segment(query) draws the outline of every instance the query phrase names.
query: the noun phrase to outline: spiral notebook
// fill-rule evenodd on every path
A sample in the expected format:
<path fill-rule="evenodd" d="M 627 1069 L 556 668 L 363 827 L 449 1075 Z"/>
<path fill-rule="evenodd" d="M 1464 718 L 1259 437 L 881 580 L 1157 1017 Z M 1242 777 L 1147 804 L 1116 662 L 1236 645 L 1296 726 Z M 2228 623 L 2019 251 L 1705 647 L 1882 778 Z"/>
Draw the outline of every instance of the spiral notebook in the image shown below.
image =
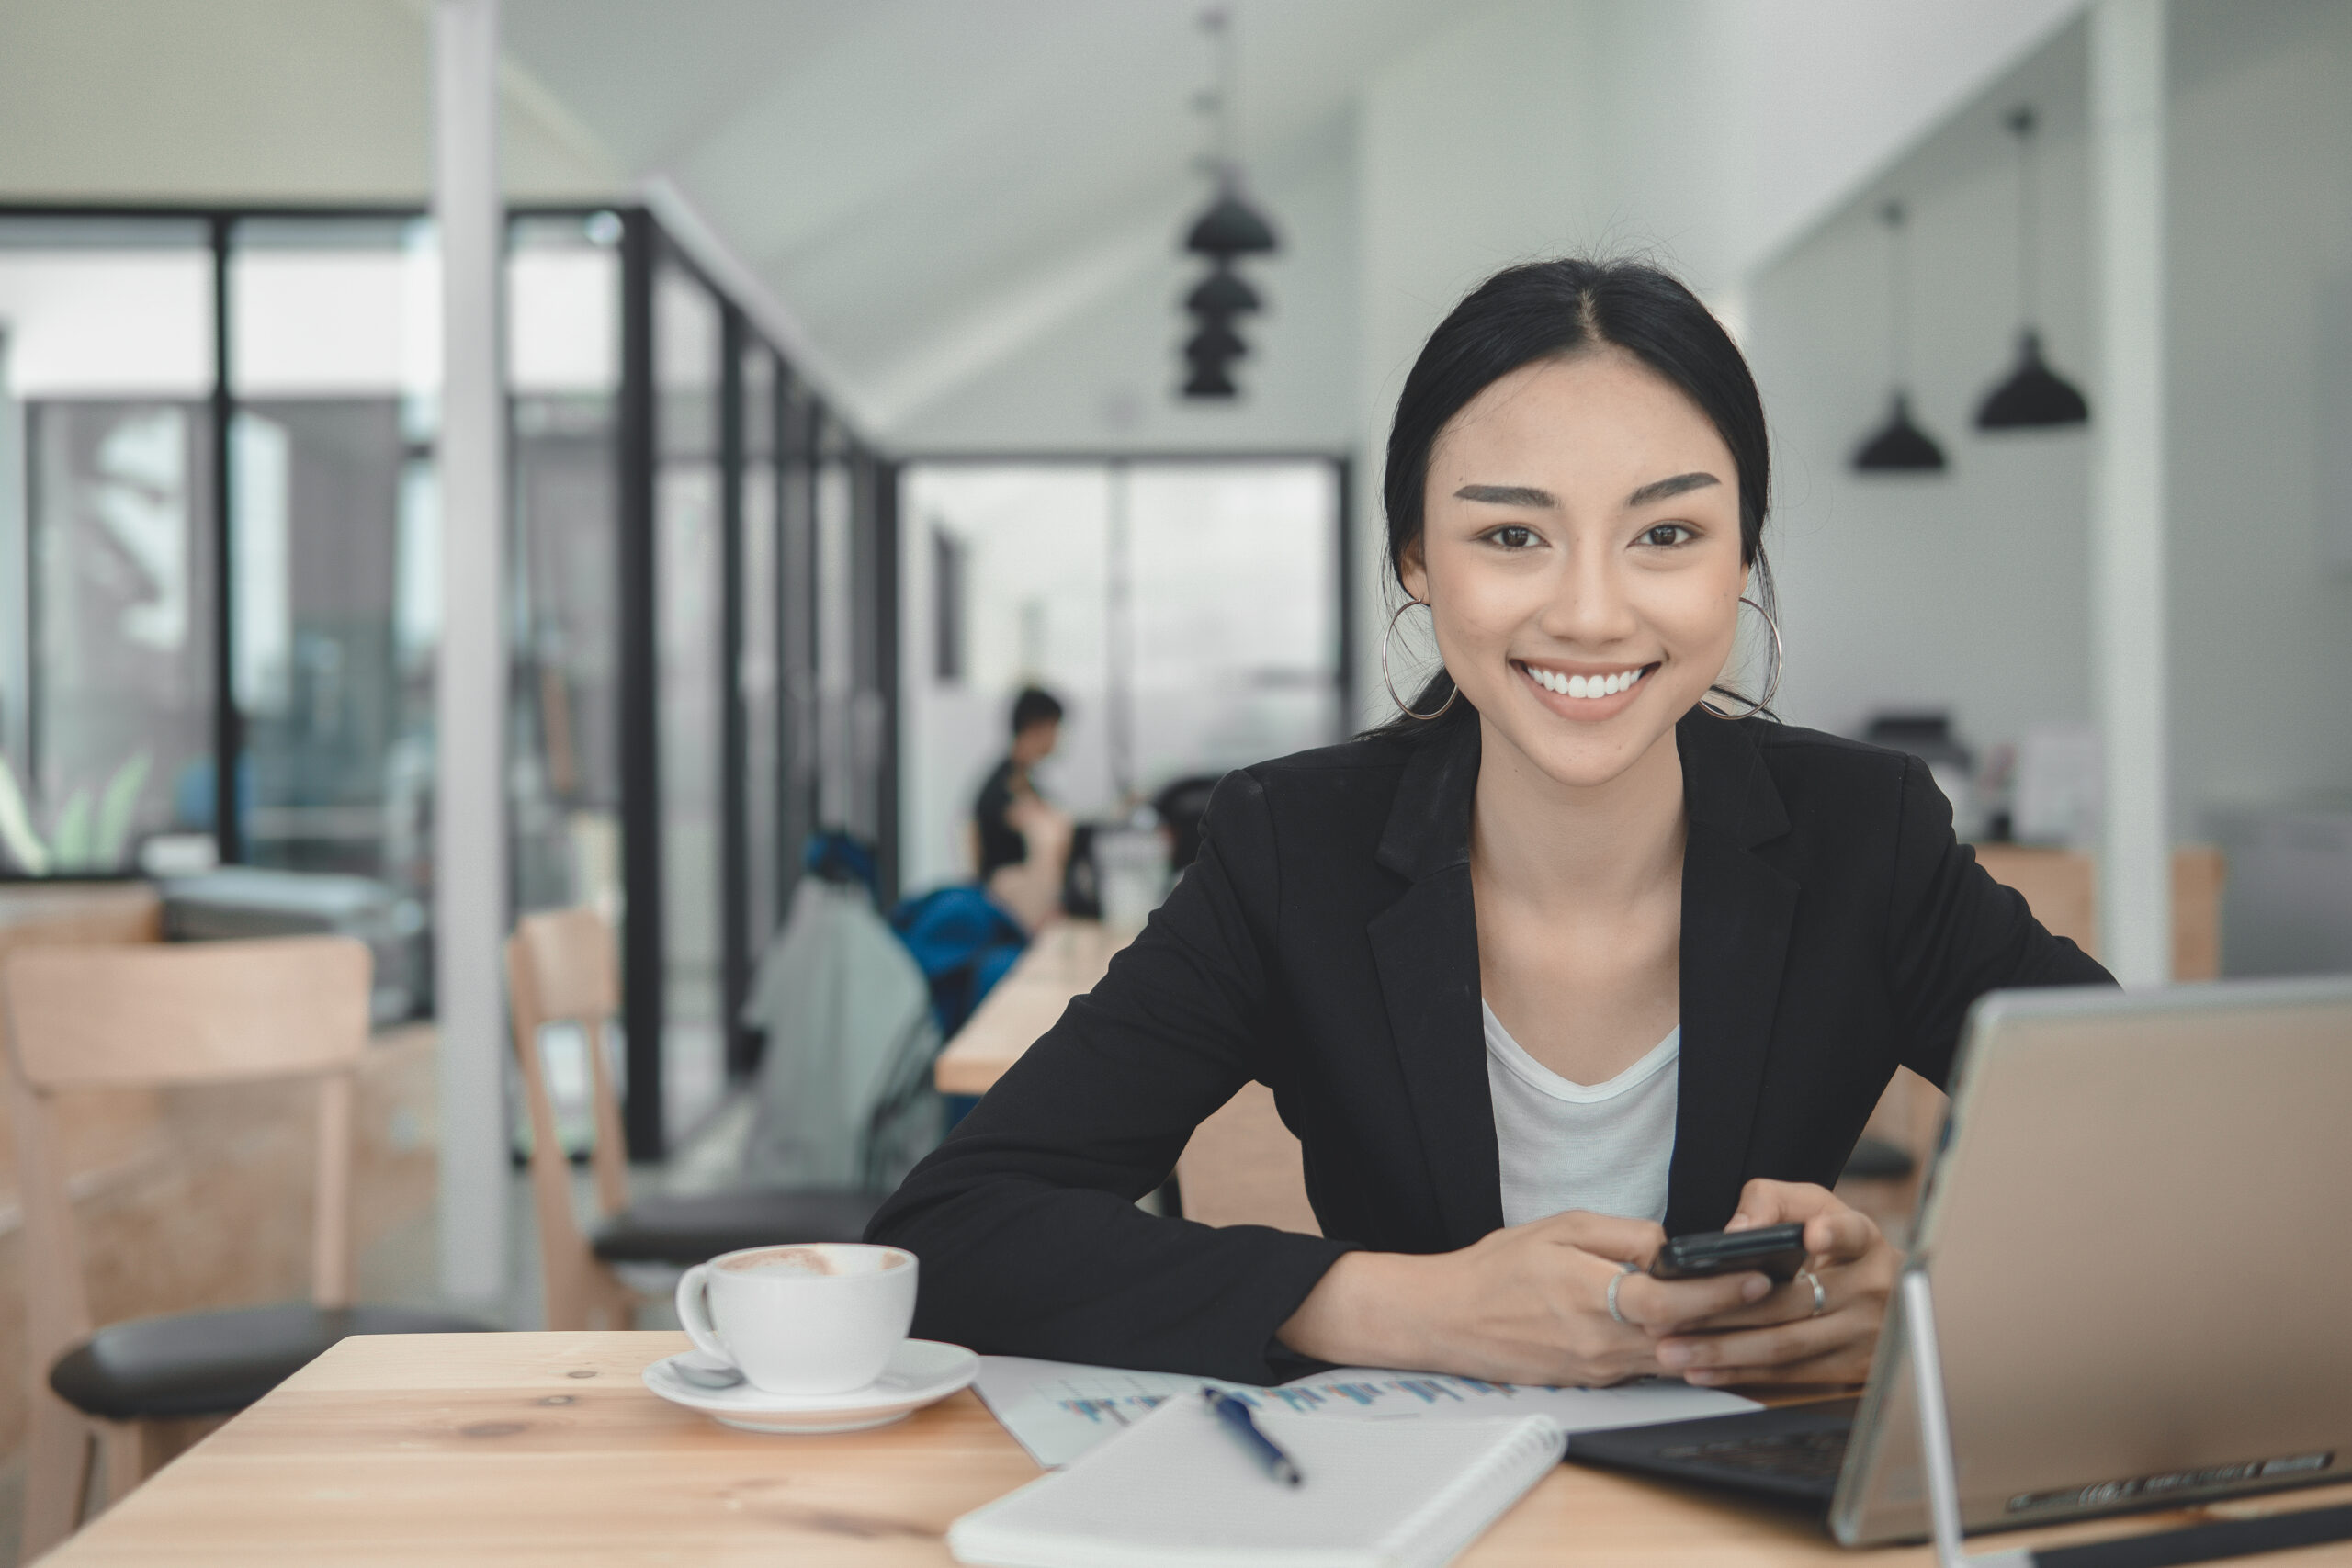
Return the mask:
<path fill-rule="evenodd" d="M 956 1520 L 946 1539 L 957 1562 L 989 1568 L 1430 1568 L 1448 1562 L 1559 1461 L 1566 1445 L 1562 1427 L 1546 1415 L 1430 1423 L 1333 1422 L 1260 1408 L 1255 1417 L 1261 1430 L 1293 1457 L 1306 1479 L 1295 1489 L 1275 1483 L 1200 1399 L 1170 1398 L 1141 1420 L 1069 1466 Z"/>

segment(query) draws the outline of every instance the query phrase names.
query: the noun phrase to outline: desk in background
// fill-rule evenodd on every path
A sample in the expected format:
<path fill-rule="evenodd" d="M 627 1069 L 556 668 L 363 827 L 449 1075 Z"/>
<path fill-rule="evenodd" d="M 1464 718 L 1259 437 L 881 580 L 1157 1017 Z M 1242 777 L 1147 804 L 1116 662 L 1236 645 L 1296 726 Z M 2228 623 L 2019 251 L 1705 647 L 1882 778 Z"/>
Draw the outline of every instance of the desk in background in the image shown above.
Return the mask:
<path fill-rule="evenodd" d="M 1094 920 L 1063 919 L 1042 930 L 942 1052 L 934 1066 L 934 1085 L 944 1095 L 984 1095 L 1002 1073 L 1058 1020 L 1070 999 L 1088 991 L 1102 977 L 1113 956 L 1135 938 L 1136 930 L 1110 927 Z"/>
<path fill-rule="evenodd" d="M 890 1427 L 812 1438 L 740 1433 L 656 1398 L 639 1381 L 643 1365 L 687 1347 L 677 1333 L 534 1333 L 347 1338 L 157 1475 L 46 1561 L 55 1568 L 287 1564 L 336 1568 L 365 1564 L 580 1568 L 662 1561 L 706 1567 L 789 1562 L 799 1568 L 935 1568 L 951 1561 L 942 1537 L 952 1519 L 1040 1473 L 968 1390 Z M 1458 1560 L 1466 1568 L 1620 1564 L 1926 1564 L 1927 1549 L 1843 1552 L 1804 1514 L 1566 1465 L 1555 1471 Z M 2275 1511 L 2352 1501 L 2352 1485 L 1996 1539 L 2007 1546 L 2123 1535 L 2216 1515 Z M 2304 1551 L 2295 1563 L 2352 1564 L 2349 1544 Z"/>

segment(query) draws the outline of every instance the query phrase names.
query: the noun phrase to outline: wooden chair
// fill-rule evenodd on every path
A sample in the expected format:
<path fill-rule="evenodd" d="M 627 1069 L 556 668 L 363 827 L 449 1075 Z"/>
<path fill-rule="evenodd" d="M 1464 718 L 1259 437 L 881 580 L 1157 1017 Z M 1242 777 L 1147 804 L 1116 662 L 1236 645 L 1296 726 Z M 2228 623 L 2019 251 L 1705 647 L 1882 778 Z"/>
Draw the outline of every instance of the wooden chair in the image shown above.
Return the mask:
<path fill-rule="evenodd" d="M 514 1045 L 532 1134 L 531 1165 L 548 1328 L 628 1327 L 636 1295 L 611 1267 L 630 1262 L 685 1267 L 729 1250 L 771 1243 L 859 1240 L 881 1197 L 860 1191 L 759 1189 L 629 1200 L 620 1115 L 605 1056 L 606 1024 L 619 1005 L 619 986 L 611 930 L 593 908 L 578 908 L 526 916 L 505 945 Z M 539 1045 L 542 1029 L 556 1022 L 575 1025 L 586 1040 L 594 1133 L 590 1156 L 599 1220 L 584 1231 L 574 1205 L 570 1157 L 560 1137 Z"/>
<path fill-rule="evenodd" d="M 0 958 L 0 987 L 28 1250 L 30 1450 L 20 1559 L 28 1562 L 76 1529 L 93 1440 L 103 1446 L 110 1499 L 124 1497 L 152 1468 L 147 1421 L 232 1413 L 247 1405 L 347 1334 L 477 1331 L 484 1325 L 436 1313 L 352 1304 L 351 1182 L 355 1077 L 368 1040 L 371 958 L 363 943 L 342 937 L 302 938 L 178 945 L 23 947 Z M 284 1077 L 319 1079 L 311 1302 L 134 1319 L 92 1330 L 80 1243 L 57 1144 L 57 1096 L 77 1090 L 196 1084 Z"/>
<path fill-rule="evenodd" d="M 2024 896 L 2036 919 L 2054 933 L 2068 937 L 2095 959 L 2099 954 L 2096 863 L 2092 856 L 2076 851 L 2011 844 L 1978 845 L 1977 858 L 1990 874 Z M 2226 876 L 2225 858 L 2214 845 L 2177 846 L 2172 858 L 2172 978 L 2177 982 L 2211 980 L 2220 974 L 2220 911 Z"/>

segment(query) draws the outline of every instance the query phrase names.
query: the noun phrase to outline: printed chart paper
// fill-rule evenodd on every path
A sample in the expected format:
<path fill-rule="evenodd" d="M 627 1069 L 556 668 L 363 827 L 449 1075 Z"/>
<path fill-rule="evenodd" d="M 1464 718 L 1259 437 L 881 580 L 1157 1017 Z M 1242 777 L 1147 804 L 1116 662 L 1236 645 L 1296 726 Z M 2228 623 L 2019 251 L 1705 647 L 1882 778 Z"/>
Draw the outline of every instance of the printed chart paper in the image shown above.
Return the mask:
<path fill-rule="evenodd" d="M 1359 1419 L 1441 1419 L 1544 1412 L 1570 1432 L 1734 1414 L 1758 1407 L 1756 1402 L 1734 1394 L 1659 1380 L 1600 1389 L 1557 1389 L 1432 1374 L 1348 1368 L 1268 1388 L 1171 1373 L 1130 1371 L 1024 1358 L 983 1356 L 975 1389 L 996 1417 L 1040 1465 L 1064 1466 L 1173 1395 L 1196 1396 L 1203 1386 L 1216 1386 L 1258 1407 L 1300 1414 Z"/>

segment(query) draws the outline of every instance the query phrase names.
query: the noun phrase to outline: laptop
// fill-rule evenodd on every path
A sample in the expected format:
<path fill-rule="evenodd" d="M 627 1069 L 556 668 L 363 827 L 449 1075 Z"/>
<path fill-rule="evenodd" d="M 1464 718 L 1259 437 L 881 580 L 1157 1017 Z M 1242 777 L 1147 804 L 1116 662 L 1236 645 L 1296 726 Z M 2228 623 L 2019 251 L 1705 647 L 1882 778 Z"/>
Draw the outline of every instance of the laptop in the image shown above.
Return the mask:
<path fill-rule="evenodd" d="M 2225 982 L 2128 995 L 2105 987 L 1995 993 L 1973 1010 L 1956 1075 L 1952 1111 L 1921 1201 L 1911 1261 L 1930 1281 L 1963 1529 L 1998 1529 L 2352 1477 L 2352 979 Z M 1893 1304 L 1861 1398 L 1573 1437 L 1568 1460 L 1745 1491 L 1823 1509 L 1834 1537 L 1849 1547 L 1925 1538 L 1930 1529 L 1913 1382 L 1900 1315 Z"/>

